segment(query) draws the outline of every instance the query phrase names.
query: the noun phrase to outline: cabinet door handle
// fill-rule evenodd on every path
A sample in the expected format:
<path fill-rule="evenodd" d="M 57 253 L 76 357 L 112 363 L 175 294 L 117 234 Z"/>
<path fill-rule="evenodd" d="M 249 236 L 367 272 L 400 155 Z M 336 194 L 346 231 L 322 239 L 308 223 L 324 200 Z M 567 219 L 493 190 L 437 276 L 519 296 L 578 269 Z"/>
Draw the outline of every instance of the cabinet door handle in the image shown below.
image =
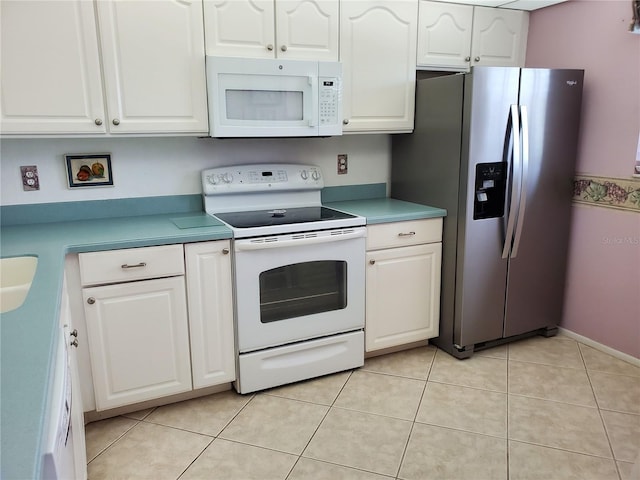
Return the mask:
<path fill-rule="evenodd" d="M 90 297 L 87 299 L 87 303 L 91 305 L 95 304 L 95 299 L 94 297 Z"/>
<path fill-rule="evenodd" d="M 230 250 L 227 248 L 223 248 L 222 251 L 223 254 L 226 255 L 230 253 Z"/>
<path fill-rule="evenodd" d="M 102 119 L 98 118 L 95 119 L 95 124 L 98 126 L 102 125 L 103 122 Z"/>
<path fill-rule="evenodd" d="M 475 62 L 479 62 L 480 60 L 480 56 L 476 56 L 474 59 Z"/>
<path fill-rule="evenodd" d="M 71 333 L 70 331 L 70 336 L 76 337 L 76 338 L 78 337 L 78 333 L 77 329 L 74 329 Z"/>
<path fill-rule="evenodd" d="M 266 47 L 268 51 L 273 51 L 274 47 L 272 44 L 268 44 Z"/>
<path fill-rule="evenodd" d="M 374 265 L 375 264 L 375 260 L 371 259 L 370 261 L 369 259 L 369 264 L 372 265 Z"/>
<path fill-rule="evenodd" d="M 349 123 L 349 119 L 344 119 L 343 122 L 344 125 L 348 125 Z"/>
<path fill-rule="evenodd" d="M 471 58 L 470 56 L 466 56 L 465 58 L 465 62 L 470 62 Z"/>
<path fill-rule="evenodd" d="M 79 340 L 75 339 L 74 340 L 70 342 L 70 345 L 77 348 L 78 346 L 78 341 Z"/>
<path fill-rule="evenodd" d="M 283 45 L 280 47 L 282 52 L 286 52 L 287 50 L 287 46 L 285 45 Z"/>
<path fill-rule="evenodd" d="M 413 231 L 406 233 L 402 232 L 398 234 L 399 237 L 412 236 L 413 236 L 417 233 Z"/>
<path fill-rule="evenodd" d="M 137 268 L 144 267 L 147 265 L 146 262 L 140 262 L 140 263 L 133 265 L 124 264 L 122 265 L 121 266 L 122 269 Z"/>
<path fill-rule="evenodd" d="M 118 125 L 120 124 L 120 120 L 116 118 L 112 120 L 113 125 L 117 126 Z"/>

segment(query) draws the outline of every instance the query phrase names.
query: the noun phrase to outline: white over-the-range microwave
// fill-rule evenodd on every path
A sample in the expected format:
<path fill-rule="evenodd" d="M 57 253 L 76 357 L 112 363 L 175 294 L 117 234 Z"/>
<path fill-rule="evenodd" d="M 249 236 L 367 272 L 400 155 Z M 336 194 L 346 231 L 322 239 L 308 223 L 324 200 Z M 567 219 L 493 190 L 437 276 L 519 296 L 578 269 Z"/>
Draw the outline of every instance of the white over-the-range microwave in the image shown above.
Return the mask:
<path fill-rule="evenodd" d="M 236 58 L 231 57 L 206 56 L 206 64 L 210 137 L 298 137 L 329 136 L 342 135 L 342 68 L 340 62 L 328 62 L 293 60 Z"/>

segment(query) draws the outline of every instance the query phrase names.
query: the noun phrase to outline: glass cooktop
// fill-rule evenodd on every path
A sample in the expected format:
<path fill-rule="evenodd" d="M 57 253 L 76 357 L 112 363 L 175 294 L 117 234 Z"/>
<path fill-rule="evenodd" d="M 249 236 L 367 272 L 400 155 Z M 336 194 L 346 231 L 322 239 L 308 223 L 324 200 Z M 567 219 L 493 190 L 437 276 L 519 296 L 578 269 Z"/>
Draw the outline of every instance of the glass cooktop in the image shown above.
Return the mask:
<path fill-rule="evenodd" d="M 214 213 L 216 217 L 235 228 L 247 228 L 280 225 L 291 224 L 317 222 L 355 218 L 356 216 L 338 211 L 327 207 L 315 206 L 317 207 L 304 207 L 258 211 L 229 212 L 225 213 Z"/>

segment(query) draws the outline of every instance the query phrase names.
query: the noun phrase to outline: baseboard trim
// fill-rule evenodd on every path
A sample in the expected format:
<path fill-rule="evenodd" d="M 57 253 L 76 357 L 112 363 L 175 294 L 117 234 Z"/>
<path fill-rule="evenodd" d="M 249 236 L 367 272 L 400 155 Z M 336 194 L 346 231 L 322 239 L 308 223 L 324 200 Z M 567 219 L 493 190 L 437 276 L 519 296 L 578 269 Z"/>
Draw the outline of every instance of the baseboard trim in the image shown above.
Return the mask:
<path fill-rule="evenodd" d="M 559 327 L 559 333 L 602 352 L 610 355 L 621 360 L 636 366 L 640 367 L 640 359 L 619 351 L 595 341 L 591 339 L 561 327 Z"/>

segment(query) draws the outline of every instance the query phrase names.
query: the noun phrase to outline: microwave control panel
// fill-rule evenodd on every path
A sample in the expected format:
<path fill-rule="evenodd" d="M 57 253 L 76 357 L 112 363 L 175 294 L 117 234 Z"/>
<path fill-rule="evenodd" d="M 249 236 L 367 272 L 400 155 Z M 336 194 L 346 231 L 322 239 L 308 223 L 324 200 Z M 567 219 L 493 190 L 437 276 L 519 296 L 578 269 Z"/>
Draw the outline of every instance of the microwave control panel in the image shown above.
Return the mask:
<path fill-rule="evenodd" d="M 319 88 L 319 121 L 320 125 L 334 125 L 338 123 L 340 89 L 339 86 L 339 78 L 321 77 L 318 82 Z"/>

